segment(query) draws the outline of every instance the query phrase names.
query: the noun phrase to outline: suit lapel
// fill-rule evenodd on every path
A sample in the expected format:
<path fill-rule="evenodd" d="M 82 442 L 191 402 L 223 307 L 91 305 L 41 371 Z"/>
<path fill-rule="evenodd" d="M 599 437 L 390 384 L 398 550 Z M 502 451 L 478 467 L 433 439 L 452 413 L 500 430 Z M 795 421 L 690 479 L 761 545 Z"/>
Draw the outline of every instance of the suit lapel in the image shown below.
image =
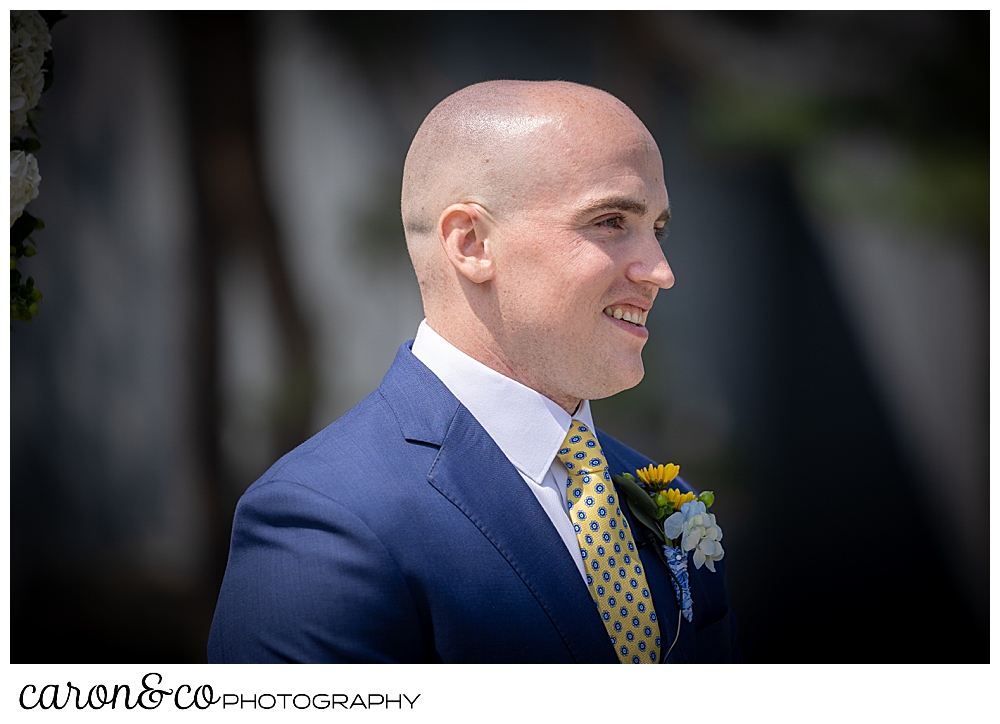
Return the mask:
<path fill-rule="evenodd" d="M 441 447 L 428 474 L 428 482 L 462 512 L 479 529 L 522 580 L 551 620 L 575 661 L 616 663 L 617 658 L 593 600 L 560 536 L 521 476 L 481 425 L 430 370 L 412 355 L 408 343 L 402 346 L 379 391 L 393 410 L 405 439 Z"/>
<path fill-rule="evenodd" d="M 512 567 L 549 617 L 577 662 L 617 662 L 605 628 L 598 615 L 594 602 L 564 544 L 551 522 L 514 467 L 467 409 L 459 407 L 428 477 L 429 482 L 469 518 Z"/>

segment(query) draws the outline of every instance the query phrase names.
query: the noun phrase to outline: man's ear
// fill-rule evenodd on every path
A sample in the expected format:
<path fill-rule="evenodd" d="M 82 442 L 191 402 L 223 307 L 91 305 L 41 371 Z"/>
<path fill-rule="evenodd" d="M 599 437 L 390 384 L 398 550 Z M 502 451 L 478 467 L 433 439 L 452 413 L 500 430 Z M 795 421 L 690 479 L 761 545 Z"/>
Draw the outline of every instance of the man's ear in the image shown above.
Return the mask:
<path fill-rule="evenodd" d="M 494 278 L 495 268 L 490 246 L 489 232 L 493 227 L 484 209 L 476 204 L 459 203 L 449 206 L 442 213 L 438 224 L 439 239 L 449 260 L 458 272 L 474 283 L 483 283 Z"/>

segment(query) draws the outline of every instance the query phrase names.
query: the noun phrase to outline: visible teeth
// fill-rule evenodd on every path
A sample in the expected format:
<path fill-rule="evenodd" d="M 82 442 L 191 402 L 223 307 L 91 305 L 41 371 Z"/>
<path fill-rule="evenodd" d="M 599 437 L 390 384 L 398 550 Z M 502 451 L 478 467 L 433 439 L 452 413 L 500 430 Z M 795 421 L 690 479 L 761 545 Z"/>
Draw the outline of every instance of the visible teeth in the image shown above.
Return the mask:
<path fill-rule="evenodd" d="M 648 312 L 630 312 L 624 311 L 619 307 L 608 306 L 603 310 L 606 315 L 640 326 L 645 326 L 645 324 Z"/>

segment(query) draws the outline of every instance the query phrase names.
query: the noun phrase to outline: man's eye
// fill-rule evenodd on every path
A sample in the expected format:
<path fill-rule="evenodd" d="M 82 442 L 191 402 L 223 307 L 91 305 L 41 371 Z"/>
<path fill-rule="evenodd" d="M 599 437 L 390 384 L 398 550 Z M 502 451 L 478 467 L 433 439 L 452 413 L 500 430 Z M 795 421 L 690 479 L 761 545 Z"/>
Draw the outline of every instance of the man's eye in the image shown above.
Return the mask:
<path fill-rule="evenodd" d="M 655 236 L 658 240 L 662 241 L 668 237 L 669 231 L 666 225 L 654 229 Z"/>
<path fill-rule="evenodd" d="M 623 226 L 624 219 L 620 216 L 616 216 L 601 220 L 597 225 L 600 226 L 604 226 L 608 228 L 620 229 L 624 227 Z"/>

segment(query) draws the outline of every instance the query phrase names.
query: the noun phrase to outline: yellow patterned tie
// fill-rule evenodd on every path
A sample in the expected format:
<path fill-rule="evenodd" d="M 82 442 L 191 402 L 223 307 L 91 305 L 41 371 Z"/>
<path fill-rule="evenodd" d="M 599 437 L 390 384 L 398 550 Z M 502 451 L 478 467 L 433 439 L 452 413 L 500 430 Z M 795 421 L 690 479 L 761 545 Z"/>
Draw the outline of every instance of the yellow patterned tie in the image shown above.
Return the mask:
<path fill-rule="evenodd" d="M 586 425 L 573 418 L 565 440 L 556 457 L 567 467 L 567 503 L 581 549 L 588 585 L 621 663 L 658 663 L 660 636 L 651 596 L 629 527 L 621 511 L 605 458 L 594 434 Z"/>

